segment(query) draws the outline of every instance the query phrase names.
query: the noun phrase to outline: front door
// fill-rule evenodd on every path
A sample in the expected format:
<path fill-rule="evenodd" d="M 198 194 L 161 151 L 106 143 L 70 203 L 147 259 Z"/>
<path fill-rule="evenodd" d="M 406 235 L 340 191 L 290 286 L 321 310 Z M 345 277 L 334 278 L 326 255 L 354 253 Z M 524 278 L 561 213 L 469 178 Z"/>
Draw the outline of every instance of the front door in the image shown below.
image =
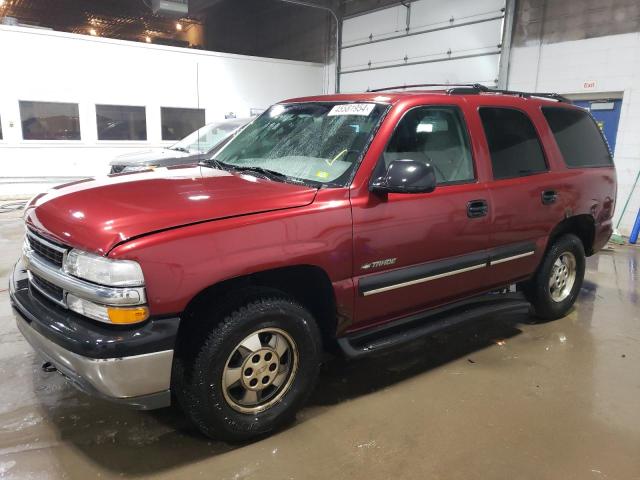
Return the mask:
<path fill-rule="evenodd" d="M 354 245 L 354 274 L 357 287 L 355 329 L 400 317 L 449 302 L 482 288 L 485 283 L 488 237 L 490 227 L 486 188 L 478 181 L 463 114 L 457 106 L 419 106 L 409 110 L 399 122 L 377 166 L 375 176 L 383 174 L 393 160 L 409 159 L 432 163 L 439 184 L 433 192 L 424 194 L 370 193 L 366 197 L 353 199 Z"/>

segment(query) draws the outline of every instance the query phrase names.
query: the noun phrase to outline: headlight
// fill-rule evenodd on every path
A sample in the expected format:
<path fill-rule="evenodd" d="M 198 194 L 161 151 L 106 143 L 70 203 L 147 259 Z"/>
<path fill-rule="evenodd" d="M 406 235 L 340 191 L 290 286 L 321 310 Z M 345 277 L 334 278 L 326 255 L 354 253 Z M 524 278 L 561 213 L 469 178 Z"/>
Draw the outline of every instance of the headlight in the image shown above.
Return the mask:
<path fill-rule="evenodd" d="M 154 166 L 149 165 L 143 166 L 145 165 L 141 166 L 127 166 L 123 169 L 121 173 L 126 173 L 143 171 L 152 170 L 154 169 Z"/>
<path fill-rule="evenodd" d="M 114 260 L 79 250 L 73 249 L 67 255 L 63 266 L 63 270 L 70 275 L 102 285 L 118 287 L 123 287 L 144 286 L 144 281 L 143 273 L 140 266 L 137 262 L 129 260 Z"/>
<path fill-rule="evenodd" d="M 149 311 L 146 306 L 128 307 L 116 307 L 100 305 L 78 297 L 70 293 L 67 296 L 67 304 L 69 309 L 87 317 L 106 323 L 117 324 L 122 325 L 139 323 L 145 320 L 149 317 Z"/>

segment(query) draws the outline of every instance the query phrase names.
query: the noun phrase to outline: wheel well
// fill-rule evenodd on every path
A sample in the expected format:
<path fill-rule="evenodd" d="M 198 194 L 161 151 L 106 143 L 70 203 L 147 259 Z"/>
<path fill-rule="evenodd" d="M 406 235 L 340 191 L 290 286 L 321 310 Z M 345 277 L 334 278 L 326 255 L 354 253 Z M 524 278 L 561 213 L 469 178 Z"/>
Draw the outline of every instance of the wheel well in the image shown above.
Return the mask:
<path fill-rule="evenodd" d="M 255 294 L 260 289 L 268 289 L 280 291 L 292 297 L 308 309 L 317 321 L 325 346 L 334 341 L 337 324 L 336 304 L 334 292 L 330 279 L 324 270 L 316 266 L 308 265 L 298 265 L 259 272 L 226 280 L 208 287 L 196 295 L 190 302 L 185 310 L 178 334 L 179 341 L 185 337 L 184 330 L 199 331 L 211 323 L 202 326 L 202 322 L 194 322 L 193 318 L 207 306 L 216 305 L 216 316 L 210 320 L 215 323 L 222 320 L 228 313 L 242 304 Z"/>
<path fill-rule="evenodd" d="M 571 233 L 579 237 L 584 247 L 585 253 L 588 256 L 593 255 L 593 244 L 595 236 L 595 223 L 593 219 L 590 215 L 584 214 L 582 215 L 578 215 L 567 218 L 557 225 L 550 234 L 547 246 L 550 247 L 559 236 L 566 234 Z"/>

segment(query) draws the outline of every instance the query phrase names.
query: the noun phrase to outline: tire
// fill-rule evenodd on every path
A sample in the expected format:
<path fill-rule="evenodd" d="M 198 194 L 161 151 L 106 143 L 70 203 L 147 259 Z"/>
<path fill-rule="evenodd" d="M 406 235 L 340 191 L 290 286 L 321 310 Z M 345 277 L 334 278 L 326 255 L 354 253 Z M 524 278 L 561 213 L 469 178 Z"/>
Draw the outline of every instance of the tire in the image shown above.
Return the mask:
<path fill-rule="evenodd" d="M 230 442 L 241 442 L 267 435 L 295 419 L 295 414 L 304 404 L 313 390 L 318 376 L 321 356 L 321 336 L 312 315 L 302 306 L 285 295 L 275 294 L 270 290 L 251 298 L 230 312 L 205 335 L 200 347 L 190 361 L 180 360 L 177 397 L 186 414 L 202 433 L 209 437 Z"/>
<path fill-rule="evenodd" d="M 551 320 L 560 318 L 566 315 L 575 302 L 583 283 L 585 270 L 585 256 L 584 247 L 580 239 L 572 234 L 565 234 L 557 239 L 547 251 L 534 277 L 525 284 L 523 289 L 526 297 L 534 307 L 536 316 L 544 320 Z"/>

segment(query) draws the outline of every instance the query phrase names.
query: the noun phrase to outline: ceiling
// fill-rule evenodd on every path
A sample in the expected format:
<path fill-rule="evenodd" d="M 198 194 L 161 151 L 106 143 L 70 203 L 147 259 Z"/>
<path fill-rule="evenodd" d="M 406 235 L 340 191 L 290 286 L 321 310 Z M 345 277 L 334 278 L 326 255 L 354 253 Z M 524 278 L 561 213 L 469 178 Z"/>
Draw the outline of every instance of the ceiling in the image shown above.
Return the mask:
<path fill-rule="evenodd" d="M 0 7 L 0 18 L 6 16 L 15 17 L 20 24 L 27 24 L 49 28 L 60 31 L 83 34 L 93 34 L 104 37 L 142 41 L 148 36 L 153 39 L 160 37 L 179 41 L 183 39 L 185 31 L 193 24 L 200 24 L 200 19 L 196 15 L 178 20 L 183 29 L 178 32 L 175 19 L 154 15 L 150 8 L 151 0 L 5 0 Z"/>
<path fill-rule="evenodd" d="M 395 0 L 261 0 L 257 3 L 253 0 L 189 0 L 189 15 L 183 18 L 177 19 L 154 14 L 151 9 L 152 0 L 0 0 L 0 17 L 14 17 L 19 24 L 36 26 L 65 32 L 169 45 L 227 51 L 234 53 L 251 53 L 235 47 L 250 40 L 259 46 L 271 39 L 283 43 L 277 50 L 258 53 L 269 56 L 317 61 L 321 54 L 306 55 L 293 52 L 280 52 L 280 50 L 292 50 L 296 43 L 291 41 L 292 36 L 302 35 L 301 40 L 320 45 L 317 49 L 322 49 L 332 31 L 332 20 L 318 8 L 306 8 L 291 4 L 296 2 L 316 5 L 351 15 L 399 2 Z M 306 30 L 322 30 L 329 33 L 316 32 L 315 38 L 304 38 Z M 225 42 L 215 41 L 216 32 L 224 32 Z M 293 28 L 287 28 L 287 22 L 299 26 L 305 31 L 299 32 Z M 226 24 L 230 15 L 235 18 L 232 30 Z"/>

